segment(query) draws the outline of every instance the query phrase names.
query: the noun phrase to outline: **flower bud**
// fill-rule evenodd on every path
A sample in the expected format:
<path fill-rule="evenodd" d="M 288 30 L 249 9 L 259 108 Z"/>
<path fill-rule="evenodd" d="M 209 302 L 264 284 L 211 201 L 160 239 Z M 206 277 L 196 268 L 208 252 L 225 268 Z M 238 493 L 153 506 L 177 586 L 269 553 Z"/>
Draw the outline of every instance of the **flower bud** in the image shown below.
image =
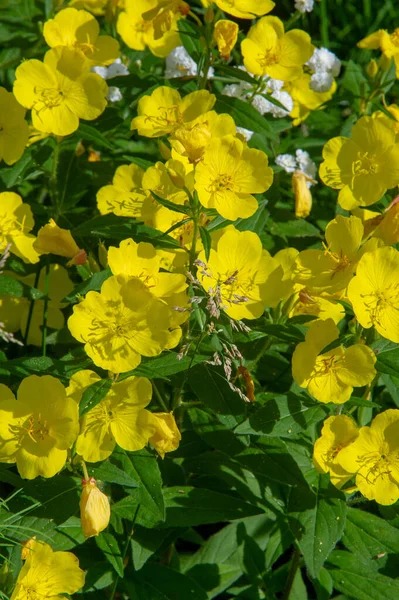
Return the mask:
<path fill-rule="evenodd" d="M 108 252 L 104 243 L 100 241 L 98 248 L 98 254 L 99 262 L 102 268 L 105 269 L 108 267 Z"/>
<path fill-rule="evenodd" d="M 183 176 L 175 170 L 171 168 L 167 168 L 167 172 L 173 184 L 178 188 L 183 189 L 185 186 L 185 180 Z"/>
<path fill-rule="evenodd" d="M 306 218 L 310 213 L 312 205 L 312 196 L 310 190 L 307 185 L 307 180 L 309 179 L 305 174 L 300 171 L 295 171 L 292 176 L 292 183 L 293 189 L 295 196 L 295 216 L 298 218 Z"/>
<path fill-rule="evenodd" d="M 227 20 L 220 20 L 215 24 L 214 33 L 214 38 L 217 43 L 219 52 L 221 57 L 226 60 L 230 57 L 230 54 L 235 45 L 237 41 L 238 33 L 239 29 L 237 23 Z"/>
<path fill-rule="evenodd" d="M 171 151 L 169 147 L 163 141 L 159 140 L 158 141 L 158 148 L 160 153 L 162 157 L 165 161 L 169 160 L 171 157 Z"/>
<path fill-rule="evenodd" d="M 80 513 L 82 530 L 86 538 L 96 536 L 107 527 L 110 519 L 110 505 L 107 496 L 98 489 L 95 478 L 90 478 L 88 481 L 82 480 L 83 489 L 80 504 Z"/>
<path fill-rule="evenodd" d="M 384 54 L 382 54 L 379 60 L 379 65 L 382 71 L 387 72 L 390 67 L 392 61 L 392 57 L 388 57 Z"/>
<path fill-rule="evenodd" d="M 214 11 L 212 5 L 211 5 L 207 7 L 204 18 L 205 23 L 209 24 L 213 22 L 215 16 Z"/>
<path fill-rule="evenodd" d="M 176 423 L 175 419 L 172 413 L 152 413 L 153 420 L 152 424 L 155 428 L 155 431 L 151 438 L 149 438 L 149 442 L 155 449 L 162 458 L 164 458 L 166 452 L 170 452 L 178 448 L 181 437 L 181 435 Z"/>
<path fill-rule="evenodd" d="M 366 70 L 367 74 L 370 79 L 373 79 L 376 75 L 378 71 L 378 67 L 377 63 L 375 59 L 372 59 L 368 64 Z"/>

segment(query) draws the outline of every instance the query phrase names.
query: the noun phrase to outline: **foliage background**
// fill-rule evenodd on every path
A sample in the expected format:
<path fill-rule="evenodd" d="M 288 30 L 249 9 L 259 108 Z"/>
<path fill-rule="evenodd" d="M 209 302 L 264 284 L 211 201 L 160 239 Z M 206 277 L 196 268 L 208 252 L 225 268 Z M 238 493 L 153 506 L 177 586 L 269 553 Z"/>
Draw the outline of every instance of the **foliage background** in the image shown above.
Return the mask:
<path fill-rule="evenodd" d="M 151 600 L 259 598 L 398 600 L 399 514 L 397 506 L 382 507 L 355 496 L 349 500 L 314 470 L 311 460 L 312 446 L 322 421 L 334 409 L 312 401 L 292 382 L 290 361 L 293 349 L 305 333 L 298 321 L 268 323 L 263 317 L 254 324 L 251 333 L 233 336 L 256 382 L 257 403 L 246 405 L 229 387 L 221 370 L 203 363 L 219 347 L 217 338 L 204 339 L 196 354 L 177 362 L 175 351 L 145 361 L 133 373 L 151 378 L 155 388 L 154 406 L 172 408 L 176 391 L 184 389 L 184 403 L 177 413 L 184 437 L 178 450 L 161 461 L 150 449 L 134 453 L 116 452 L 109 461 L 90 467 L 90 474 L 101 480 L 113 503 L 111 526 L 97 538 L 84 541 L 78 516 L 80 477 L 68 471 L 49 480 L 23 481 L 9 465 L 0 465 L 1 496 L 0 531 L 4 564 L 1 579 L 4 597 L 21 564 L 19 543 L 35 534 L 58 550 L 73 550 L 87 574 L 85 589 L 75 597 L 94 599 L 125 597 Z M 78 131 L 63 141 L 58 165 L 54 165 L 53 138 L 47 138 L 29 147 L 15 166 L 0 168 L 0 191 L 15 190 L 32 206 L 38 228 L 54 216 L 60 226 L 71 229 L 79 244 L 97 256 L 98 241 L 114 244 L 128 237 L 165 246 L 174 242 L 131 220 L 110 215 L 98 218 L 95 198 L 97 190 L 110 181 L 117 166 L 133 161 L 144 168 L 161 159 L 156 141 L 130 136 L 129 125 L 140 97 L 163 83 L 163 60 L 123 47 L 123 55 L 130 59 L 130 75 L 112 82 L 123 90 L 124 100 L 106 111 L 95 123 L 81 123 Z M 364 69 L 372 53 L 356 49 L 356 42 L 378 28 L 391 28 L 399 19 L 399 8 L 393 0 L 321 0 L 310 15 L 302 16 L 296 25 L 308 31 L 314 44 L 330 48 L 344 63 L 337 91 L 326 110 L 314 112 L 306 122 L 306 128 L 292 128 L 289 120 L 267 120 L 229 105 L 228 109 L 238 124 L 256 132 L 249 145 L 265 150 L 272 165 L 275 155 L 305 148 L 319 165 L 323 144 L 334 135 L 346 135 L 359 115 L 368 89 Z M 271 253 L 290 245 L 300 249 L 320 245 L 325 225 L 336 213 L 336 192 L 319 184 L 314 190 L 314 209 L 307 221 L 294 219 L 290 177 L 276 167 L 275 180 L 255 216 L 237 225 L 240 229 L 254 230 Z M 41 58 L 47 50 L 41 34 L 44 21 L 53 15 L 53 0 L 2 0 L 0 4 L 0 85 L 11 89 L 15 68 L 23 58 Z M 49 373 L 66 384 L 73 373 L 92 364 L 65 328 L 52 336 L 46 358 L 37 349 L 12 346 L 0 354 L 0 381 L 14 388 L 25 375 Z M 374 407 L 379 411 L 399 405 L 398 383 L 399 351 L 390 341 L 379 342 L 377 368 L 381 376 L 370 403 L 356 397 L 345 405 L 357 412 L 359 423 L 369 423 Z M 110 272 L 102 271 L 82 281 L 86 273 L 74 274 L 76 286 L 68 301 L 74 303 L 77 294 L 98 288 Z M 87 154 L 75 156 L 78 141 L 101 152 L 101 162 L 87 162 Z M 4 279 L 0 281 L 0 294 L 35 296 L 35 288 L 8 288 Z M 274 13 L 287 22 L 292 12 L 292 1 L 280 1 Z M 85 403 L 96 403 L 105 392 L 100 385 L 86 391 Z M 6 266 L 23 275 L 36 270 L 14 258 Z M 202 49 L 193 37 L 185 36 L 186 47 L 197 60 Z M 176 82 L 183 94 L 197 89 L 194 82 Z M 391 102 L 397 102 L 398 86 L 391 77 L 389 88 Z M 227 110 L 223 96 L 216 105 L 220 113 Z M 115 35 L 114 25 L 103 21 L 104 30 Z M 213 91 L 220 92 L 222 84 L 215 81 Z M 243 33 L 250 24 L 239 22 Z M 133 63 L 140 57 L 142 69 Z"/>

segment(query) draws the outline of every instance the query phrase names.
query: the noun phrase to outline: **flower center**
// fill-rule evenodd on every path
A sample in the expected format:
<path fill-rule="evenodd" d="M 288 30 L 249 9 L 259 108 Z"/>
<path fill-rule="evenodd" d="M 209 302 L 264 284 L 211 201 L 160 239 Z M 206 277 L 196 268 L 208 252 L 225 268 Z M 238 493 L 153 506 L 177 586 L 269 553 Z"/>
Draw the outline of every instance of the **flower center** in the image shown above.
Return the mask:
<path fill-rule="evenodd" d="M 41 102 L 44 104 L 45 108 L 53 108 L 59 106 L 65 99 L 63 91 L 57 88 L 43 88 L 35 87 L 34 90 L 35 94 L 39 97 Z"/>
<path fill-rule="evenodd" d="M 49 434 L 49 430 L 48 423 L 40 413 L 37 415 L 31 415 L 25 425 L 25 430 L 28 436 L 36 443 L 40 441 L 45 439 Z"/>
<path fill-rule="evenodd" d="M 262 54 L 258 54 L 257 59 L 256 59 L 258 63 L 261 67 L 266 67 L 271 66 L 279 62 L 279 56 L 276 48 L 271 49 L 267 50 Z"/>
<path fill-rule="evenodd" d="M 164 128 L 173 128 L 180 124 L 183 124 L 183 119 L 177 105 L 175 105 L 168 107 L 158 107 L 159 115 L 154 115 L 146 116 L 145 120 L 150 122 L 159 127 Z"/>
<path fill-rule="evenodd" d="M 221 174 L 215 179 L 214 179 L 210 186 L 210 190 L 214 193 L 223 190 L 223 189 L 230 190 L 233 184 L 233 179 L 231 175 L 227 174 Z"/>
<path fill-rule="evenodd" d="M 378 170 L 378 164 L 375 159 L 375 157 L 367 152 L 358 152 L 357 156 L 357 160 L 353 164 L 353 173 L 355 176 L 366 175 L 373 175 L 377 174 Z"/>
<path fill-rule="evenodd" d="M 399 284 L 392 284 L 383 290 L 377 290 L 369 294 L 362 294 L 361 297 L 365 299 L 369 297 L 369 300 L 364 302 L 370 313 L 370 317 L 372 321 L 382 326 L 381 318 L 382 318 L 384 312 L 388 309 L 393 309 L 398 310 L 399 292 Z"/>
<path fill-rule="evenodd" d="M 351 260 L 344 254 L 342 250 L 338 253 L 332 252 L 323 242 L 324 250 L 324 254 L 329 256 L 335 264 L 330 270 L 331 274 L 331 279 L 333 279 L 334 275 L 339 272 L 344 271 L 351 265 Z"/>
<path fill-rule="evenodd" d="M 397 47 L 399 47 L 399 28 L 396 28 L 390 36 L 390 40 L 393 45 Z"/>

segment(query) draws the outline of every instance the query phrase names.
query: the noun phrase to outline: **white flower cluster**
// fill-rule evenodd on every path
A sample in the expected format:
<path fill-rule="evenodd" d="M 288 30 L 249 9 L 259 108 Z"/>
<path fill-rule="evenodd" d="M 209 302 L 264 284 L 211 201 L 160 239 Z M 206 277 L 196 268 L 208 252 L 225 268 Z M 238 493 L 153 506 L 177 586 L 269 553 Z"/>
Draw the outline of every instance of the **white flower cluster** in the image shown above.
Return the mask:
<path fill-rule="evenodd" d="M 274 118 L 278 118 L 287 116 L 293 108 L 293 101 L 289 93 L 281 90 L 285 82 L 265 77 L 264 76 L 262 93 L 258 93 L 253 98 L 253 87 L 249 82 L 241 81 L 238 83 L 225 86 L 222 91 L 222 94 L 244 100 L 250 99 L 251 103 L 258 112 L 263 115 L 267 113 L 271 114 Z M 267 94 L 284 106 L 283 108 L 274 104 L 264 97 L 262 94 Z M 240 66 L 239 69 L 246 71 L 245 67 Z"/>
<path fill-rule="evenodd" d="M 312 56 L 306 64 L 314 73 L 311 77 L 310 88 L 317 92 L 326 92 L 331 89 L 333 83 L 333 79 L 339 75 L 341 67 L 341 61 L 331 52 L 325 48 L 319 48 L 314 51 Z"/>
<path fill-rule="evenodd" d="M 239 127 L 237 125 L 236 129 L 237 133 L 241 134 L 245 139 L 248 142 L 251 138 L 254 132 L 245 128 Z"/>
<path fill-rule="evenodd" d="M 179 77 L 196 76 L 198 73 L 197 64 L 191 57 L 183 46 L 178 46 L 166 57 L 166 67 L 164 75 L 166 79 L 170 79 Z M 208 72 L 208 77 L 213 77 L 214 73 L 214 69 L 211 67 Z"/>
<path fill-rule="evenodd" d="M 295 0 L 295 9 L 301 13 L 310 12 L 313 10 L 314 6 L 314 0 Z"/>
<path fill-rule="evenodd" d="M 309 189 L 314 184 L 317 171 L 316 165 L 309 156 L 308 152 L 300 149 L 298 149 L 295 156 L 290 154 L 282 154 L 277 156 L 275 160 L 276 164 L 282 168 L 288 173 L 293 173 L 298 170 L 309 178 L 306 182 Z"/>
<path fill-rule="evenodd" d="M 100 75 L 103 79 L 107 80 L 117 76 L 124 76 L 129 74 L 127 67 L 123 64 L 120 58 L 117 58 L 112 64 L 107 67 L 99 66 L 92 67 L 91 71 Z M 115 86 L 109 86 L 108 90 L 107 99 L 110 102 L 116 102 L 121 100 L 123 96 L 119 88 Z"/>

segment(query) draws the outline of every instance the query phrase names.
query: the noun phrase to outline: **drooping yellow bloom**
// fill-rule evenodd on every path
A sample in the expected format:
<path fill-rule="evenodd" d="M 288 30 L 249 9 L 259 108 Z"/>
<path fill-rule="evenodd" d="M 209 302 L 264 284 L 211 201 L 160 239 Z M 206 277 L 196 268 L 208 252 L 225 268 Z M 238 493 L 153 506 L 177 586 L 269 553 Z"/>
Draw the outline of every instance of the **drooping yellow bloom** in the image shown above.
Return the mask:
<path fill-rule="evenodd" d="M 330 479 L 332 484 L 339 488 L 352 478 L 354 472 L 347 472 L 338 462 L 338 456 L 340 452 L 354 442 L 358 435 L 358 430 L 354 420 L 347 416 L 340 415 L 329 417 L 324 421 L 321 435 L 315 443 L 313 453 L 313 463 L 317 470 L 322 473 L 330 473 Z"/>
<path fill-rule="evenodd" d="M 314 290 L 333 292 L 345 289 L 354 275 L 357 264 L 363 254 L 376 248 L 379 243 L 376 239 L 370 240 L 361 246 L 364 229 L 361 220 L 355 216 L 345 217 L 339 215 L 327 224 L 325 235 L 327 243 L 324 250 L 307 250 L 300 252 L 297 258 L 297 268 L 296 281 Z"/>
<path fill-rule="evenodd" d="M 286 81 L 290 81 L 300 77 L 303 73 L 303 66 L 311 57 L 314 49 L 311 43 L 310 37 L 305 31 L 294 29 L 284 33 L 284 25 L 281 20 L 276 17 L 262 17 L 249 31 L 247 37 L 241 44 L 241 48 L 245 66 L 249 72 L 259 76 L 267 75 L 275 79 Z"/>
<path fill-rule="evenodd" d="M 370 235 L 381 240 L 387 246 L 393 245 L 399 242 L 399 200 L 397 196 L 388 207 L 383 214 L 378 213 L 366 210 L 367 209 L 358 209 L 362 213 L 360 218 L 364 218 L 365 235 Z"/>
<path fill-rule="evenodd" d="M 267 251 L 263 250 L 261 240 L 255 233 L 248 231 L 241 232 L 232 227 L 228 227 L 218 241 L 216 250 L 211 249 L 208 262 L 203 251 L 197 258 L 205 264 L 204 268 L 199 268 L 198 277 L 208 294 L 221 297 L 221 306 L 232 319 L 254 319 L 259 317 L 263 314 L 265 304 L 264 297 L 266 290 L 266 282 L 269 274 L 276 268 L 276 264 Z"/>
<path fill-rule="evenodd" d="M 312 196 L 310 190 L 307 185 L 308 178 L 303 172 L 299 171 L 295 171 L 292 176 L 292 184 L 295 197 L 295 216 L 298 218 L 306 218 L 310 214 L 312 206 Z"/>
<path fill-rule="evenodd" d="M 253 19 L 257 16 L 262 16 L 270 12 L 274 8 L 275 4 L 272 0 L 215 0 L 215 4 L 226 13 L 242 19 Z M 211 4 L 210 0 L 200 0 L 205 7 Z"/>
<path fill-rule="evenodd" d="M 0 163 L 2 159 L 8 165 L 12 165 L 21 157 L 28 142 L 29 134 L 29 127 L 24 117 L 26 112 L 24 108 L 18 103 L 13 94 L 9 92 L 4 88 L 0 87 Z"/>
<path fill-rule="evenodd" d="M 239 29 L 237 24 L 235 22 L 227 20 L 218 20 L 215 25 L 213 37 L 217 44 L 220 56 L 226 60 L 230 57 L 231 52 L 235 45 L 237 41 L 238 33 Z"/>
<path fill-rule="evenodd" d="M 68 321 L 68 327 L 75 338 L 85 344 L 85 350 L 96 365 L 116 373 L 122 373 L 135 368 L 141 363 L 141 356 L 157 356 L 165 349 L 173 347 L 178 343 L 181 333 L 180 328 L 169 330 L 171 326 L 171 311 L 163 302 L 154 296 L 140 280 L 134 278 L 126 283 L 119 282 L 115 275 L 104 282 L 101 289 L 101 293 L 90 291 L 82 302 L 74 306 L 73 314 Z"/>
<path fill-rule="evenodd" d="M 125 216 L 137 218 L 142 217 L 143 203 L 146 199 L 146 195 L 142 188 L 142 182 L 144 171 L 133 162 L 129 165 L 122 165 L 117 168 L 112 181 L 112 185 L 103 186 L 97 193 L 97 207 L 101 214 L 113 213 L 119 216 Z"/>
<path fill-rule="evenodd" d="M 52 254 L 72 259 L 68 263 L 68 265 L 76 264 L 84 264 L 87 260 L 86 252 L 78 247 L 69 230 L 61 229 L 52 218 L 49 223 L 41 228 L 38 233 L 37 239 L 34 243 L 34 249 L 37 251 L 39 255 L 46 254 Z"/>
<path fill-rule="evenodd" d="M 164 34 L 171 30 L 172 25 L 178 16 L 187 16 L 190 10 L 190 6 L 183 0 L 156 0 L 155 6 L 142 13 L 142 16 L 145 21 L 150 21 L 154 29 L 154 36 L 155 40 L 162 38 Z"/>
<path fill-rule="evenodd" d="M 111 513 L 108 497 L 98 489 L 96 481 L 93 477 L 88 480 L 82 480 L 82 485 L 83 489 L 80 501 L 80 514 L 82 530 L 86 538 L 96 536 L 108 526 Z"/>
<path fill-rule="evenodd" d="M 189 94 L 182 99 L 178 91 L 172 88 L 165 86 L 160 86 L 149 96 L 144 96 L 139 100 L 138 107 L 138 116 L 133 119 L 131 125 L 131 129 L 137 129 L 139 135 L 149 137 L 157 137 L 171 133 L 181 126 L 185 123 L 192 121 L 202 114 L 211 110 L 216 101 L 216 97 L 205 90 L 196 91 Z"/>
<path fill-rule="evenodd" d="M 336 325 L 345 317 L 345 310 L 341 304 L 325 297 L 315 294 L 313 291 L 306 288 L 302 288 L 295 294 L 295 303 L 289 314 L 289 317 L 293 317 L 299 315 L 310 315 L 323 320 L 332 319 Z M 306 323 L 308 326 L 312 321 Z"/>
<path fill-rule="evenodd" d="M 117 23 L 117 31 L 125 43 L 132 49 L 141 51 L 148 47 L 155 56 L 162 57 L 166 57 L 173 49 L 181 44 L 177 22 L 183 15 L 179 12 L 167 11 L 167 13 L 155 22 L 149 18 L 145 18 L 146 13 L 148 14 L 152 9 L 156 9 L 158 4 L 157 0 L 125 0 L 124 11 L 120 12 Z"/>
<path fill-rule="evenodd" d="M 26 560 L 18 576 L 15 588 L 10 600 L 45 600 L 49 599 L 58 600 L 66 594 L 73 594 L 83 587 L 85 580 L 84 571 L 79 568 L 79 561 L 73 553 L 60 551 L 54 552 L 50 546 L 42 541 L 30 540 Z"/>
<path fill-rule="evenodd" d="M 87 413 L 83 418 L 81 431 L 76 444 L 76 451 L 88 462 L 98 462 L 109 457 L 117 444 L 122 448 L 129 451 L 134 451 L 142 449 L 154 432 L 151 413 L 145 409 L 151 400 L 152 390 L 151 384 L 147 378 L 130 377 L 120 382 L 114 383 L 111 389 L 103 400 Z"/>
<path fill-rule="evenodd" d="M 44 62 L 34 59 L 23 62 L 16 70 L 16 80 L 14 84 L 14 94 L 19 102 L 26 108 L 32 109 L 32 119 L 33 125 L 37 130 L 62 136 L 69 135 L 78 129 L 79 119 L 92 120 L 98 117 L 104 110 L 107 104 L 106 98 L 108 90 L 107 83 L 96 73 L 89 72 L 89 67 L 83 54 L 65 47 L 49 50 L 44 57 Z"/>
<path fill-rule="evenodd" d="M 399 344 L 399 253 L 396 249 L 389 247 L 382 247 L 363 256 L 358 265 L 356 275 L 348 286 L 348 298 L 352 304 L 355 315 L 362 327 L 369 328 L 373 326 L 384 337 Z"/>
<path fill-rule="evenodd" d="M 64 386 L 54 377 L 47 375 L 40 377 L 32 375 L 22 380 L 17 393 L 17 401 L 11 390 L 4 385 L 0 385 L 0 462 L 15 463 L 22 478 L 32 479 L 38 476 L 52 477 L 63 468 L 67 458 L 67 451 L 73 444 L 79 432 L 77 404 L 67 396 Z"/>
<path fill-rule="evenodd" d="M 10 252 L 21 258 L 26 263 L 35 263 L 39 261 L 39 256 L 33 246 L 36 237 L 29 233 L 34 226 L 34 221 L 31 209 L 29 205 L 24 203 L 19 195 L 13 192 L 2 192 L 0 195 L 0 253 L 4 252 L 7 246 L 11 243 Z"/>
<path fill-rule="evenodd" d="M 304 73 L 302 76 L 292 81 L 286 82 L 283 89 L 289 93 L 294 103 L 290 116 L 293 120 L 293 125 L 295 126 L 299 125 L 308 117 L 311 112 L 320 108 L 330 100 L 338 87 L 334 79 L 331 89 L 326 92 L 317 92 L 310 88 L 311 74 Z"/>
<path fill-rule="evenodd" d="M 368 117 L 363 117 L 352 127 L 351 138 L 339 137 L 330 139 L 323 149 L 324 162 L 320 166 L 320 176 L 324 183 L 330 187 L 340 190 L 338 198 L 339 203 L 344 209 L 351 210 L 359 206 L 368 206 L 380 200 L 387 190 L 392 188 L 399 184 L 399 143 L 396 143 L 396 134 L 393 121 L 384 116 L 378 118 Z"/>
<path fill-rule="evenodd" d="M 381 505 L 391 505 L 399 499 L 399 409 L 389 409 L 377 415 L 373 420 L 370 426 L 362 427 L 356 440 L 341 451 L 337 457 L 337 463 L 346 471 L 356 473 L 356 485 L 361 493 L 370 500 L 374 499 Z"/>
<path fill-rule="evenodd" d="M 166 452 L 171 452 L 177 449 L 181 439 L 181 435 L 172 412 L 168 413 L 151 413 L 153 426 L 155 427 L 155 431 L 149 439 L 149 442 L 163 459 Z"/>
<path fill-rule="evenodd" d="M 112 64 L 119 56 L 119 45 L 118 41 L 110 36 L 104 35 L 99 35 L 100 29 L 98 22 L 90 13 L 84 10 L 68 7 L 57 13 L 54 19 L 50 19 L 44 24 L 43 33 L 46 42 L 50 48 L 61 47 L 66 47 L 70 49 L 77 50 L 85 56 L 90 66 Z"/>
<path fill-rule="evenodd" d="M 396 66 L 396 77 L 399 78 L 399 28 L 397 28 L 390 34 L 385 30 L 379 30 L 362 39 L 357 45 L 359 48 L 366 49 L 380 49 L 384 56 L 388 59 L 393 58 Z"/>
<path fill-rule="evenodd" d="M 71 398 L 78 404 L 79 404 L 86 389 L 101 379 L 99 375 L 93 371 L 88 369 L 84 369 L 77 372 L 72 375 L 70 379 L 68 387 L 66 389 L 67 396 Z"/>
<path fill-rule="evenodd" d="M 275 267 L 267 278 L 266 283 L 263 290 L 265 305 L 269 307 L 276 307 L 280 301 L 290 297 L 298 286 L 295 282 L 294 278 L 295 272 L 296 259 L 298 255 L 298 250 L 291 248 L 287 248 L 279 251 L 273 257 Z"/>
<path fill-rule="evenodd" d="M 224 218 L 234 221 L 238 218 L 247 218 L 256 212 L 258 205 L 257 201 L 252 194 L 265 192 L 270 187 L 273 180 L 273 173 L 269 166 L 266 154 L 259 150 L 249 148 L 237 138 L 230 135 L 221 138 L 216 138 L 211 141 L 204 154 L 202 162 L 198 164 L 195 174 L 195 186 L 200 203 L 207 208 L 215 208 Z"/>
<path fill-rule="evenodd" d="M 372 350 L 365 345 L 357 344 L 345 349 L 340 345 L 322 354 L 323 349 L 339 338 L 339 331 L 331 318 L 324 321 L 318 320 L 311 324 L 303 342 L 297 345 L 292 358 L 292 371 L 295 382 L 302 388 L 307 388 L 309 393 L 320 402 L 327 403 L 331 402 L 339 404 L 346 402 L 350 398 L 354 387 L 361 387 L 370 383 L 376 375 L 374 365 L 376 358 Z"/>

